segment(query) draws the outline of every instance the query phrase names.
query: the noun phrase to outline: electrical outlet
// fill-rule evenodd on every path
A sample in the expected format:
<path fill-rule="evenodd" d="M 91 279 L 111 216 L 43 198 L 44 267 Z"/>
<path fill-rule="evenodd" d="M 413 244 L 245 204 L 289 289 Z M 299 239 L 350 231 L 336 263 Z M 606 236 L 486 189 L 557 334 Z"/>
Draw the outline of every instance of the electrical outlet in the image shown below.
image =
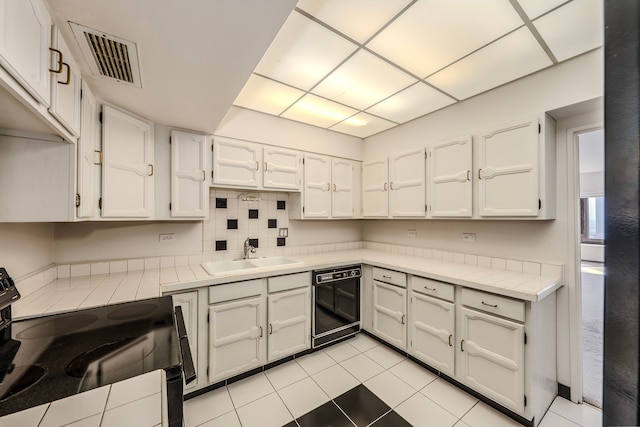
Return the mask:
<path fill-rule="evenodd" d="M 407 229 L 407 236 L 412 237 L 416 237 L 417 235 L 417 230 L 415 229 Z"/>
<path fill-rule="evenodd" d="M 288 228 L 279 228 L 278 233 L 278 237 L 284 237 L 284 238 L 288 237 Z"/>
<path fill-rule="evenodd" d="M 161 242 L 165 242 L 174 241 L 175 239 L 175 233 L 162 233 L 164 234 L 159 234 L 159 241 Z"/>
<path fill-rule="evenodd" d="M 462 233 L 462 240 L 464 241 L 475 242 L 476 240 L 476 234 L 474 233 Z"/>

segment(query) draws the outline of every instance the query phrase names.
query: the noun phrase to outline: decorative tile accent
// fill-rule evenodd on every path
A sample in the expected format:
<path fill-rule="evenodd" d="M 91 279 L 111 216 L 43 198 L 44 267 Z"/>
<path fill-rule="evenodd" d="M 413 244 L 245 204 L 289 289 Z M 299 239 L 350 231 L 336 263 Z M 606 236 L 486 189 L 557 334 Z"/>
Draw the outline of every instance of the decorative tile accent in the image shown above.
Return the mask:
<path fill-rule="evenodd" d="M 271 229 L 272 228 L 277 228 L 277 219 L 268 219 L 268 225 L 267 227 Z"/>
<path fill-rule="evenodd" d="M 236 219 L 228 219 L 227 222 L 227 229 L 229 230 L 234 229 L 238 229 L 238 220 Z"/>
<path fill-rule="evenodd" d="M 218 209 L 226 209 L 227 207 L 227 198 L 216 198 L 215 201 L 215 207 Z"/>
<path fill-rule="evenodd" d="M 283 246 L 287 245 L 286 244 L 286 239 L 284 238 L 277 238 L 277 245 L 278 247 Z"/>
<path fill-rule="evenodd" d="M 258 219 L 259 217 L 259 210 L 257 209 L 249 209 L 248 212 L 248 218 L 251 219 Z"/>
<path fill-rule="evenodd" d="M 255 238 L 250 238 L 249 241 L 249 245 L 253 246 L 255 248 L 259 248 L 259 239 Z"/>
<path fill-rule="evenodd" d="M 277 203 L 277 210 L 286 210 L 286 201 L 284 200 L 278 200 Z"/>
<path fill-rule="evenodd" d="M 227 241 L 225 240 L 217 240 L 215 243 L 215 250 L 218 251 L 223 251 L 227 250 Z"/>

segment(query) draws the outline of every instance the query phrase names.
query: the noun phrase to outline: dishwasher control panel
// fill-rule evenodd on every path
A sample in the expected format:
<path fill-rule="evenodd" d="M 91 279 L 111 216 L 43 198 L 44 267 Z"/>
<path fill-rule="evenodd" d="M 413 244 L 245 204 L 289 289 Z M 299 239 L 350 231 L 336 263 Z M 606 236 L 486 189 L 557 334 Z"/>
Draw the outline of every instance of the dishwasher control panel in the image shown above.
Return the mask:
<path fill-rule="evenodd" d="M 314 284 L 319 284 L 350 279 L 357 278 L 361 277 L 362 273 L 360 266 L 354 266 L 350 267 L 328 270 L 322 271 L 314 271 Z"/>

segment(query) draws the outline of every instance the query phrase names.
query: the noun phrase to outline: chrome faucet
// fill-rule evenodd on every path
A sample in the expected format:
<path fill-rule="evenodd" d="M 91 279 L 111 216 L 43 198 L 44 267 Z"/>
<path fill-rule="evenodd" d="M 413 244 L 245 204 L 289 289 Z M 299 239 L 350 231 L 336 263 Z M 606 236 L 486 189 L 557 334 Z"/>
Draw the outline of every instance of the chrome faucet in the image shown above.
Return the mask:
<path fill-rule="evenodd" d="M 244 259 L 248 259 L 250 258 L 250 254 L 255 254 L 256 250 L 256 248 L 249 243 L 251 239 L 247 238 L 244 242 Z"/>

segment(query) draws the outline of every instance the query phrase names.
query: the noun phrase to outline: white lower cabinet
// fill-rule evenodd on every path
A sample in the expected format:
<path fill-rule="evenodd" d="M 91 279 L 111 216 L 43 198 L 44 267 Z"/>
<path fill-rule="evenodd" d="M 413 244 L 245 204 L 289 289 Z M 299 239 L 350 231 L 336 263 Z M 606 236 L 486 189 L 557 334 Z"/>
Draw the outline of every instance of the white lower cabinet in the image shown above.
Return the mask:
<path fill-rule="evenodd" d="M 273 361 L 309 348 L 310 344 L 311 319 L 310 312 L 311 306 L 310 291 L 308 287 L 268 295 L 268 341 L 267 345 L 268 351 L 267 355 L 268 361 Z"/>
<path fill-rule="evenodd" d="M 198 291 L 194 291 L 190 292 L 178 294 L 172 296 L 174 307 L 181 306 L 184 321 L 189 343 L 192 358 L 194 366 L 197 370 L 198 362 L 198 332 L 197 311 Z M 196 388 L 199 379 L 197 379 L 184 387 L 185 392 L 188 392 Z"/>
<path fill-rule="evenodd" d="M 373 300 L 372 321 L 373 333 L 382 339 L 393 345 L 402 349 L 406 349 L 407 335 L 406 318 L 407 320 L 407 305 L 406 274 L 392 271 L 380 269 L 374 267 L 373 278 Z"/>

